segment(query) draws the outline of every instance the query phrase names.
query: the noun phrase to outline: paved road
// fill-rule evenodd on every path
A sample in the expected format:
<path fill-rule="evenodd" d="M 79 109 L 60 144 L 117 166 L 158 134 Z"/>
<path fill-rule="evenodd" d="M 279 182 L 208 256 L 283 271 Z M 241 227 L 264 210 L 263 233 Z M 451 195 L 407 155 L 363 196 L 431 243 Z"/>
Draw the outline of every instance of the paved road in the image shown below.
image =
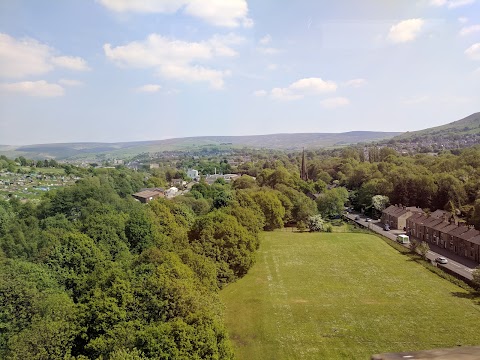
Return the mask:
<path fill-rule="evenodd" d="M 448 264 L 440 265 L 449 269 L 467 279 L 473 279 L 472 272 L 479 264 L 471 260 L 463 258 L 455 254 L 453 254 L 447 250 L 429 243 L 430 250 L 427 254 L 427 258 L 435 265 L 434 259 L 440 256 L 446 257 L 448 260 Z M 366 217 L 353 213 L 345 214 L 346 217 L 362 226 L 367 228 L 395 241 L 398 234 L 404 234 L 405 232 L 397 230 L 384 231 L 380 220 L 373 220 L 370 222 L 366 222 Z M 360 216 L 358 220 L 354 220 L 356 216 Z M 407 247 L 409 246 L 403 245 Z"/>

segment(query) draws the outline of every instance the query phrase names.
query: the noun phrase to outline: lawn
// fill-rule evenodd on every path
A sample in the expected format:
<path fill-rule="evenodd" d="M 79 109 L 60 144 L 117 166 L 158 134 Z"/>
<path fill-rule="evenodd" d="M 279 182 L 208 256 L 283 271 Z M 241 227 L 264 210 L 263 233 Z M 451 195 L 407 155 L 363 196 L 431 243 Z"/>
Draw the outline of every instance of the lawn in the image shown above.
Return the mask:
<path fill-rule="evenodd" d="M 245 277 L 221 291 L 221 298 L 225 304 L 226 322 L 238 359 L 368 359 L 374 353 L 403 351 L 480 344 L 480 309 L 464 290 L 439 277 L 402 255 L 375 236 L 356 233 L 296 233 L 280 231 L 265 233 L 257 257 L 257 262 Z"/>

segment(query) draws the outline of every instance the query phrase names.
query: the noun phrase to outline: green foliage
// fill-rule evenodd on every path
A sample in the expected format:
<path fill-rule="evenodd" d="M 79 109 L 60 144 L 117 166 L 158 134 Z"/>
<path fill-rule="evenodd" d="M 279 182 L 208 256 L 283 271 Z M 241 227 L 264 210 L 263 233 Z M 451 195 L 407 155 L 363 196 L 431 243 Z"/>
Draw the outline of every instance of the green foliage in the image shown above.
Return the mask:
<path fill-rule="evenodd" d="M 339 188 L 335 188 L 328 190 L 324 193 L 319 196 L 316 200 L 318 210 L 323 217 L 325 218 L 338 216 L 342 214 L 344 209 L 344 206 L 348 199 L 348 192 L 345 188 L 341 187 Z"/>
<path fill-rule="evenodd" d="M 375 209 L 379 212 L 381 213 L 387 206 L 389 203 L 389 199 L 387 196 L 381 195 L 376 195 L 372 197 L 372 204 Z"/>
<path fill-rule="evenodd" d="M 243 276 L 253 264 L 255 259 L 254 253 L 258 246 L 258 239 L 254 234 L 250 234 L 247 229 L 240 225 L 235 217 L 218 210 L 198 218 L 189 234 L 189 241 L 194 251 L 207 257 L 215 261 L 217 269 L 217 274 L 218 282 L 220 286 L 232 281 L 239 277 Z"/>
<path fill-rule="evenodd" d="M 254 188 L 256 187 L 256 183 L 255 179 L 250 176 L 246 175 L 242 175 L 241 177 L 236 179 L 233 183 L 232 185 L 233 189 L 249 189 Z"/>
<path fill-rule="evenodd" d="M 264 230 L 273 230 L 278 228 L 282 228 L 284 223 L 283 219 L 285 215 L 285 209 L 282 204 L 277 195 L 274 191 L 265 189 L 260 191 L 254 192 L 251 194 L 252 198 L 261 210 L 265 219 Z"/>
<path fill-rule="evenodd" d="M 321 215 L 317 213 L 317 215 L 310 216 L 307 220 L 307 225 L 311 233 L 312 232 L 316 232 L 323 231 L 325 228 L 325 222 Z"/>

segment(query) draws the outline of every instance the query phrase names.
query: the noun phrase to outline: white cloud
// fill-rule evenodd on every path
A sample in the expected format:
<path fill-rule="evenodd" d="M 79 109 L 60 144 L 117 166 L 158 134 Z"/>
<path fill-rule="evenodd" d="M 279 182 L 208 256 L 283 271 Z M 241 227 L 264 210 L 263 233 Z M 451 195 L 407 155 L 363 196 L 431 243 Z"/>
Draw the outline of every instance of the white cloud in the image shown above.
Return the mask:
<path fill-rule="evenodd" d="M 450 9 L 452 9 L 472 4 L 476 1 L 474 0 L 430 0 L 430 5 L 438 7 L 442 7 L 445 6 Z"/>
<path fill-rule="evenodd" d="M 470 58 L 474 60 L 480 60 L 480 43 L 475 43 L 467 49 L 465 50 L 465 54 Z"/>
<path fill-rule="evenodd" d="M 9 35 L 0 33 L 0 76 L 15 78 L 19 78 L 31 75 L 38 75 L 46 73 L 52 70 L 53 66 L 48 61 L 51 51 L 49 47 L 38 42 L 38 41 L 32 39 L 28 39 L 17 40 Z"/>
<path fill-rule="evenodd" d="M 320 102 L 321 106 L 328 109 L 332 109 L 347 106 L 351 103 L 350 102 L 347 98 L 343 97 L 333 97 L 335 98 L 330 98 L 323 100 Z"/>
<path fill-rule="evenodd" d="M 144 92 L 149 93 L 158 92 L 161 88 L 161 86 L 157 84 L 148 84 L 136 88 L 135 91 L 140 92 Z"/>
<path fill-rule="evenodd" d="M 60 57 L 55 57 L 51 58 L 51 62 L 55 65 L 61 67 L 71 70 L 78 71 L 86 71 L 90 70 L 85 60 L 79 57 L 65 56 L 58 56 Z"/>
<path fill-rule="evenodd" d="M 332 81 L 325 81 L 320 78 L 305 78 L 297 81 L 293 83 L 289 86 L 290 89 L 301 93 L 314 93 L 312 94 L 318 93 L 335 92 L 337 88 L 337 84 Z"/>
<path fill-rule="evenodd" d="M 468 22 L 468 18 L 466 17 L 459 17 L 458 20 L 460 23 L 464 24 Z"/>
<path fill-rule="evenodd" d="M 169 14 L 181 11 L 191 16 L 199 18 L 208 23 L 216 26 L 231 27 L 236 27 L 241 26 L 248 28 L 253 27 L 253 20 L 248 17 L 248 5 L 246 0 L 96 0 L 108 9 L 117 12 L 156 13 L 165 13 Z"/>
<path fill-rule="evenodd" d="M 463 27 L 460 32 L 459 34 L 462 36 L 466 36 L 471 34 L 473 33 L 480 32 L 480 24 L 478 25 L 472 25 L 467 27 Z"/>
<path fill-rule="evenodd" d="M 79 57 L 62 56 L 54 57 L 54 49 L 33 39 L 28 38 L 20 39 L 16 39 L 6 34 L 0 33 L 0 76 L 12 78 L 21 78 L 34 75 L 39 75 L 47 73 L 53 70 L 57 66 L 65 67 L 71 70 L 84 70 L 89 69 L 86 61 Z"/>
<path fill-rule="evenodd" d="M 41 97 L 56 97 L 64 95 L 64 88 L 57 84 L 47 83 L 44 79 L 39 81 L 28 81 L 13 83 L 6 83 L 0 84 L 0 90 L 8 92 L 21 94 L 30 96 Z"/>
<path fill-rule="evenodd" d="M 259 40 L 259 42 L 261 45 L 265 45 L 269 44 L 272 40 L 272 37 L 268 34 L 266 35 Z"/>
<path fill-rule="evenodd" d="M 335 92 L 337 88 L 337 84 L 332 81 L 325 81 L 320 78 L 303 78 L 291 84 L 285 88 L 276 88 L 272 89 L 270 94 L 273 99 L 284 100 L 293 100 L 300 99 L 307 95 L 317 95 L 326 93 Z"/>
<path fill-rule="evenodd" d="M 474 70 L 473 74 L 479 76 L 480 76 L 480 67 L 478 68 L 475 70 Z"/>
<path fill-rule="evenodd" d="M 362 78 L 356 78 L 358 79 L 353 79 L 346 82 L 345 85 L 346 87 L 350 87 L 357 88 L 361 87 L 367 84 L 367 80 L 366 80 Z"/>
<path fill-rule="evenodd" d="M 257 97 L 263 97 L 267 95 L 268 93 L 267 91 L 263 90 L 258 90 L 253 92 L 253 95 Z"/>
<path fill-rule="evenodd" d="M 270 47 L 258 47 L 257 50 L 261 53 L 265 55 L 273 55 L 277 54 L 281 52 L 282 51 L 276 48 Z"/>
<path fill-rule="evenodd" d="M 303 95 L 293 93 L 290 89 L 286 88 L 273 88 L 271 91 L 271 96 L 273 99 L 280 100 L 287 100 L 285 101 L 295 100 L 303 98 Z"/>
<path fill-rule="evenodd" d="M 68 86 L 80 86 L 84 85 L 84 83 L 80 81 L 71 79 L 60 79 L 58 82 L 63 85 Z"/>
<path fill-rule="evenodd" d="M 229 76 L 232 74 L 228 71 L 215 70 L 203 67 L 198 65 L 192 66 L 188 66 L 172 64 L 162 66 L 159 70 L 160 74 L 166 77 L 171 78 L 185 82 L 209 82 L 211 87 L 215 89 L 222 89 L 224 85 L 224 78 Z"/>
<path fill-rule="evenodd" d="M 103 46 L 105 54 L 108 58 L 121 67 L 153 68 L 159 75 L 187 82 L 204 81 L 209 82 L 212 87 L 219 89 L 223 87 L 225 77 L 230 75 L 230 71 L 223 71 L 207 68 L 199 63 L 211 60 L 216 57 L 232 57 L 238 54 L 230 45 L 237 45 L 245 40 L 241 37 L 231 34 L 222 36 L 216 35 L 207 41 L 197 42 L 189 42 L 171 39 L 157 34 L 150 34 L 145 41 L 135 41 L 122 46 L 113 47 L 109 43 Z"/>
<path fill-rule="evenodd" d="M 452 1 L 448 1 L 448 3 L 447 7 L 451 9 L 460 7 L 472 4 L 476 1 L 474 0 L 450 0 Z"/>
<path fill-rule="evenodd" d="M 414 19 L 410 19 L 402 21 L 396 24 L 391 27 L 388 35 L 388 39 L 392 42 L 397 43 L 402 43 L 412 41 L 418 36 L 425 22 L 423 19 L 418 18 Z"/>

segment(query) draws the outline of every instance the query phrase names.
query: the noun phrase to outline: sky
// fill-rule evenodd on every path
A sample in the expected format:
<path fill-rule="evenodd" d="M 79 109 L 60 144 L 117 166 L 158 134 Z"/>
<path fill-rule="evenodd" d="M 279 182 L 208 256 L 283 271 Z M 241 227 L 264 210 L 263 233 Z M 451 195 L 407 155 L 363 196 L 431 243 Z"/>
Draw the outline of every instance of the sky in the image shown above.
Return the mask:
<path fill-rule="evenodd" d="M 480 110 L 480 0 L 315 0 L 51 0 L 0 1 L 0 145 L 11 145 L 72 142 L 110 142 L 156 140 L 179 137 L 221 135 L 249 135 L 283 133 L 370 131 L 411 131 L 445 124 L 462 118 Z"/>

